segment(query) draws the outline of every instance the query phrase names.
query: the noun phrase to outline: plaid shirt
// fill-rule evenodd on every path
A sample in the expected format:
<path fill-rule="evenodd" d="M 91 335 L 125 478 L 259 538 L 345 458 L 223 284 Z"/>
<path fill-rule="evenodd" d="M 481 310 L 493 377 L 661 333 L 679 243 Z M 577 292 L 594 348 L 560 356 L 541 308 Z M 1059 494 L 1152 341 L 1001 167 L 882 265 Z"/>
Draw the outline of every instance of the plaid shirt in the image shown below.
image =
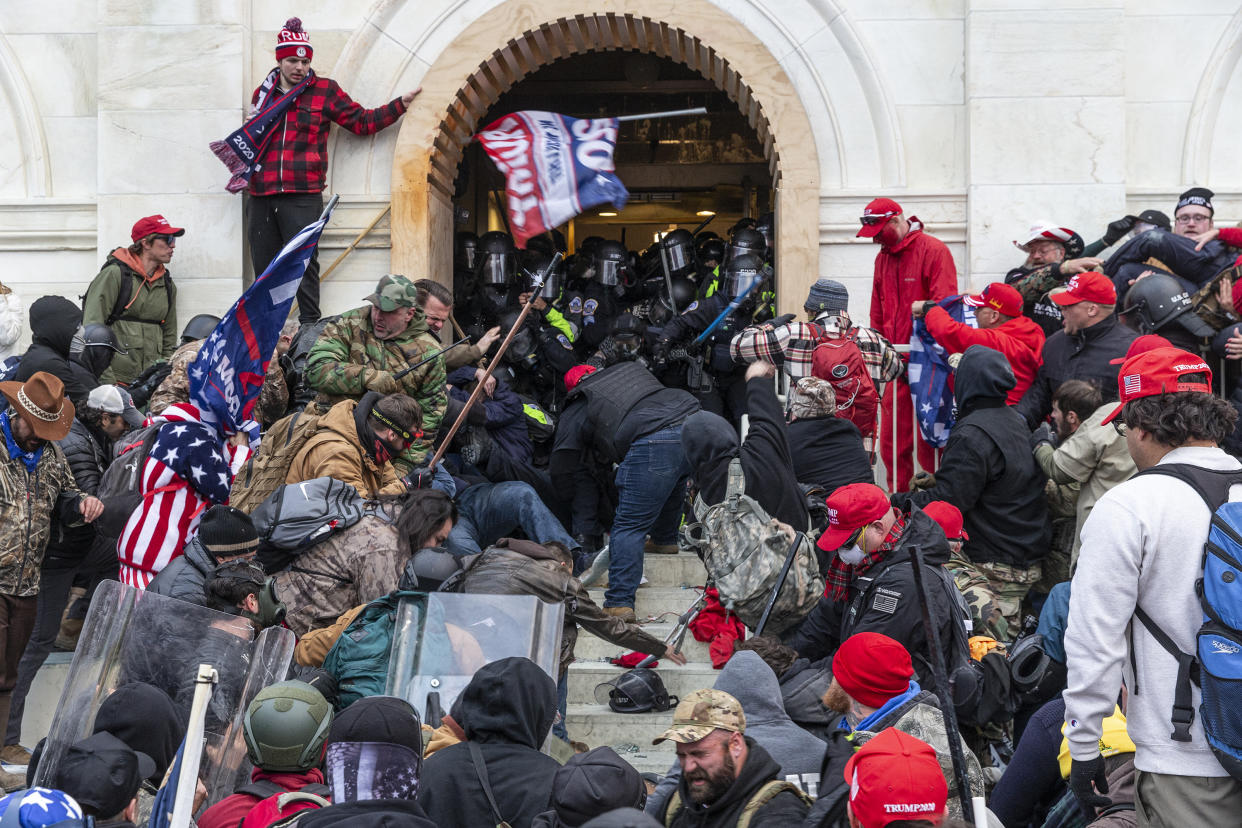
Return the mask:
<path fill-rule="evenodd" d="M 280 133 L 273 136 L 261 156 L 248 185 L 248 192 L 256 197 L 284 193 L 318 193 L 324 189 L 327 163 L 327 143 L 331 121 L 359 135 L 371 135 L 393 124 L 406 110 L 400 97 L 377 109 L 366 109 L 354 101 L 331 79 L 315 76 L 288 111 L 279 127 Z M 252 98 L 252 105 L 257 102 L 259 91 L 257 88 Z"/>
<path fill-rule="evenodd" d="M 879 395 L 883 394 L 885 384 L 899 376 L 904 371 L 901 357 L 888 340 L 872 329 L 854 326 L 846 312 L 836 316 L 823 315 L 814 323 L 795 321 L 777 326 L 767 323 L 748 327 L 735 336 L 730 343 L 730 352 L 735 361 L 750 363 L 762 359 L 782 367 L 794 381 L 811 375 L 813 350 L 825 333 L 851 332 Z"/>

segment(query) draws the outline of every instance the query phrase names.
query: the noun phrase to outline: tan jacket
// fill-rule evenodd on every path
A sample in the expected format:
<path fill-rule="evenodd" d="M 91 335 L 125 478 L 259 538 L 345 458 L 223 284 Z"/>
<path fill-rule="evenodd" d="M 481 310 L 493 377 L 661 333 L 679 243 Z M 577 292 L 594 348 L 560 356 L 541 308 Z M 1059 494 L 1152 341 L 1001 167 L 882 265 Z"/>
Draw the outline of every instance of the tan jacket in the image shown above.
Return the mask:
<path fill-rule="evenodd" d="M 347 400 L 335 404 L 319 419 L 319 431 L 309 438 L 294 460 L 286 477 L 286 483 L 295 483 L 320 477 L 329 476 L 353 486 L 365 498 L 373 499 L 381 495 L 405 493 L 406 489 L 390 462 L 378 467 L 361 445 L 354 418 L 357 401 Z"/>

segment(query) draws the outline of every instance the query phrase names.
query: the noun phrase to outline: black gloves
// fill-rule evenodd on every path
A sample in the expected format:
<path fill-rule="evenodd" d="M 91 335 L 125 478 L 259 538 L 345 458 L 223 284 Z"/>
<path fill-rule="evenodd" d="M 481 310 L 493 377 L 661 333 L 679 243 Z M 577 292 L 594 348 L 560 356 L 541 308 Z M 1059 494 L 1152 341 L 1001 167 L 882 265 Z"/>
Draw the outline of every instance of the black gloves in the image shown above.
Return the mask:
<path fill-rule="evenodd" d="M 1082 806 L 1094 814 L 1096 809 L 1108 807 L 1113 803 L 1109 798 L 1100 794 L 1107 794 L 1109 790 L 1104 760 L 1099 754 L 1087 761 L 1072 760 L 1071 771 L 1068 783 L 1071 790 Z"/>
<path fill-rule="evenodd" d="M 1046 444 L 1055 447 L 1056 441 L 1049 423 L 1044 422 L 1033 432 L 1030 438 L 1030 446 L 1033 451 L 1041 445 Z"/>
<path fill-rule="evenodd" d="M 1112 246 L 1134 227 L 1135 222 L 1135 218 L 1131 216 L 1127 216 L 1109 223 L 1102 239 L 1107 246 Z"/>
<path fill-rule="evenodd" d="M 402 480 L 408 490 L 425 489 L 430 488 L 434 480 L 434 471 L 429 468 L 424 467 L 413 470 L 406 476 Z"/>
<path fill-rule="evenodd" d="M 789 324 L 797 318 L 797 315 L 792 313 L 782 315 L 771 320 L 770 323 L 773 327 L 778 327 Z"/>

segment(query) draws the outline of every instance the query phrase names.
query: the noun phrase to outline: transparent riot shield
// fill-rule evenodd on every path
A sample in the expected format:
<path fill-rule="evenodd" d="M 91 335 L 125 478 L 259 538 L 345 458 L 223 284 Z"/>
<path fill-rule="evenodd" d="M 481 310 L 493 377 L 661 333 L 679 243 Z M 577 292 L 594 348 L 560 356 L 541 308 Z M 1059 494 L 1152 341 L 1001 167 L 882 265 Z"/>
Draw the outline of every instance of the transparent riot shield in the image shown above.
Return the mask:
<path fill-rule="evenodd" d="M 295 638 L 287 628 L 268 628 L 256 637 L 249 620 L 109 581 L 100 584 L 92 601 L 34 780 L 36 785 L 49 785 L 69 745 L 91 734 L 100 704 L 119 686 L 140 681 L 163 689 L 173 700 L 183 734 L 189 715 L 199 664 L 213 664 L 219 675 L 206 715 L 205 740 L 200 776 L 208 791 L 208 801 L 217 801 L 250 779 L 242 723 L 247 706 L 262 687 L 284 679 L 291 661 Z"/>
<path fill-rule="evenodd" d="M 427 717 L 428 701 L 446 713 L 480 667 L 508 656 L 528 657 L 556 681 L 565 606 L 543 602 L 532 596 L 443 593 L 430 593 L 402 599 L 398 607 L 386 690 L 386 694 L 407 699 L 422 716 Z"/>

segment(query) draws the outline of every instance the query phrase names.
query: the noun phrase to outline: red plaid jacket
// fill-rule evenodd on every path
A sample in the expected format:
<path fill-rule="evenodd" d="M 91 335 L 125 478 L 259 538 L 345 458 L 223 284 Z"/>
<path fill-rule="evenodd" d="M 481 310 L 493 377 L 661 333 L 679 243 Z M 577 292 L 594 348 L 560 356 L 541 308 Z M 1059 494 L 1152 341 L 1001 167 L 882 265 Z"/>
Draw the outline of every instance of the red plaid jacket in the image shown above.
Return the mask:
<path fill-rule="evenodd" d="M 263 196 L 284 193 L 317 193 L 324 189 L 328 157 L 327 150 L 330 122 L 334 122 L 358 135 L 371 135 L 391 125 L 404 113 L 406 108 L 401 99 L 397 98 L 377 109 L 366 109 L 354 101 L 332 79 L 316 76 L 286 113 L 283 121 L 265 149 L 249 182 L 248 191 L 253 196 Z M 258 100 L 258 88 L 252 97 L 252 105 Z"/>

